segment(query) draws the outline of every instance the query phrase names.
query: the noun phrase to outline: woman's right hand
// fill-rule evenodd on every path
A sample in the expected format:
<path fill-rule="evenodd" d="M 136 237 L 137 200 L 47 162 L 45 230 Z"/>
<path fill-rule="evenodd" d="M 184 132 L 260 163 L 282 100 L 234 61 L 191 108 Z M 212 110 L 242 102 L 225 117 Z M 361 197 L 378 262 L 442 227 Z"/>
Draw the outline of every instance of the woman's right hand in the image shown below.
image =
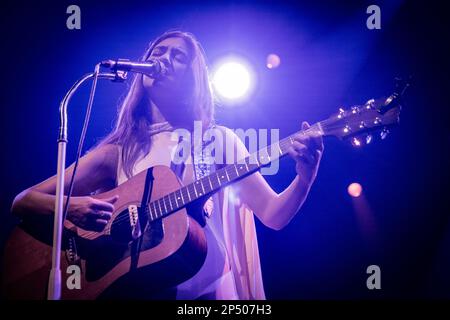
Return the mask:
<path fill-rule="evenodd" d="M 89 196 L 71 197 L 67 215 L 67 219 L 76 225 L 86 230 L 99 231 L 103 230 L 111 218 L 114 211 L 114 203 L 118 200 L 119 196 L 117 195 L 106 199 L 96 199 Z"/>

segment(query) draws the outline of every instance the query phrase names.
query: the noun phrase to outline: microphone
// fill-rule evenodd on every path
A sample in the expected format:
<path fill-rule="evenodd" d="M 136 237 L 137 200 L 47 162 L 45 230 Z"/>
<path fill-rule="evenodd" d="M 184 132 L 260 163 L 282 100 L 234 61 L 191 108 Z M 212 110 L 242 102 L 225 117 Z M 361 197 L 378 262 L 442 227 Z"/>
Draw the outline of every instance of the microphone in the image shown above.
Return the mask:
<path fill-rule="evenodd" d="M 106 60 L 101 62 L 100 64 L 102 67 L 106 67 L 111 69 L 114 71 L 126 71 L 140 73 L 147 75 L 153 78 L 155 78 L 160 75 L 165 73 L 165 65 L 158 60 L 151 60 L 144 62 L 138 62 L 132 61 L 125 59 L 118 59 L 116 60 Z"/>

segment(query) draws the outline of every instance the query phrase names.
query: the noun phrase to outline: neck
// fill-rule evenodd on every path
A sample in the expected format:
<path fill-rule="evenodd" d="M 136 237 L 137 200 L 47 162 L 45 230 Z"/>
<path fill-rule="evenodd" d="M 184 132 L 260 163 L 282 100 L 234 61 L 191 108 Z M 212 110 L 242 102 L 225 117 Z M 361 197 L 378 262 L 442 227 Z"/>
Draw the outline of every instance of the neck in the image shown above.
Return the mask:
<path fill-rule="evenodd" d="M 155 123 L 159 123 L 167 121 L 167 120 L 161 112 L 160 110 L 152 100 L 150 100 L 150 105 L 152 122 Z"/>
<path fill-rule="evenodd" d="M 179 104 L 173 102 L 173 100 L 165 99 L 160 99 L 148 98 L 148 100 L 151 111 L 152 123 L 158 123 L 167 121 L 174 127 L 181 127 L 188 128 L 193 125 L 193 114 L 187 114 L 187 110 Z"/>

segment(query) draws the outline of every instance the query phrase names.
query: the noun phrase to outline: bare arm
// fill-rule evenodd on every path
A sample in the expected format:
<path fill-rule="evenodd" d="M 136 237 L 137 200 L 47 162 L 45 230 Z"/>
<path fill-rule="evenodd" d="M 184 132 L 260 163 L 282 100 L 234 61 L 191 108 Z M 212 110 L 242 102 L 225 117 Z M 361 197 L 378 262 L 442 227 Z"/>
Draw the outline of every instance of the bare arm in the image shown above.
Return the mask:
<path fill-rule="evenodd" d="M 272 229 L 279 230 L 286 226 L 299 210 L 303 204 L 307 197 L 312 184 L 316 176 L 323 149 L 323 143 L 321 137 L 303 137 L 295 139 L 294 147 L 288 152 L 296 161 L 296 167 L 297 175 L 290 185 L 282 192 L 278 194 L 272 189 L 260 173 L 257 172 L 238 182 L 234 187 L 242 201 L 247 204 L 260 220 L 264 224 Z M 249 153 L 244 145 L 236 135 L 235 138 L 235 147 L 237 159 L 247 157 Z M 227 134 L 235 135 L 231 131 L 227 130 Z M 307 128 L 308 124 L 304 124 L 302 128 Z"/>
<path fill-rule="evenodd" d="M 109 203 L 102 203 L 103 201 L 92 199 L 89 195 L 99 189 L 109 189 L 113 188 L 115 184 L 118 153 L 118 146 L 107 145 L 96 149 L 81 158 L 77 170 L 74 183 L 73 196 L 69 208 L 68 218 L 77 224 L 85 224 L 94 229 L 95 220 L 90 223 L 82 219 L 89 213 L 93 213 L 94 209 L 98 211 L 103 211 L 101 214 L 112 212 L 113 208 L 111 203 L 115 200 L 107 199 Z M 16 215 L 20 217 L 26 217 L 30 215 L 50 215 L 54 213 L 54 208 L 56 188 L 56 175 L 42 182 L 25 190 L 16 196 L 13 202 L 11 210 Z M 68 192 L 70 181 L 73 172 L 74 164 L 65 170 L 65 180 L 64 193 Z M 104 224 L 103 220 L 100 224 Z"/>

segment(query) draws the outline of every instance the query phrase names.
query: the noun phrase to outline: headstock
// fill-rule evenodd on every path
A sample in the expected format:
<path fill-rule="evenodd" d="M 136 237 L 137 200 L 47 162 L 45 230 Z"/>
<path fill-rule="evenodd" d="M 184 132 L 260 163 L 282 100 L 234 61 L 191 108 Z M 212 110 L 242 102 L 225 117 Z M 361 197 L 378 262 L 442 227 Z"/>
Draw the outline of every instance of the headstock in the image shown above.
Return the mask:
<path fill-rule="evenodd" d="M 337 137 L 341 139 L 350 139 L 353 145 L 357 147 L 368 144 L 372 141 L 372 133 L 379 132 L 382 139 L 386 138 L 389 132 L 389 128 L 398 124 L 401 108 L 401 97 L 408 84 L 400 92 L 396 92 L 386 98 L 376 99 L 371 99 L 364 104 L 354 106 L 347 110 L 340 108 L 338 113 L 333 115 L 326 120 L 320 123 L 324 135 Z"/>

